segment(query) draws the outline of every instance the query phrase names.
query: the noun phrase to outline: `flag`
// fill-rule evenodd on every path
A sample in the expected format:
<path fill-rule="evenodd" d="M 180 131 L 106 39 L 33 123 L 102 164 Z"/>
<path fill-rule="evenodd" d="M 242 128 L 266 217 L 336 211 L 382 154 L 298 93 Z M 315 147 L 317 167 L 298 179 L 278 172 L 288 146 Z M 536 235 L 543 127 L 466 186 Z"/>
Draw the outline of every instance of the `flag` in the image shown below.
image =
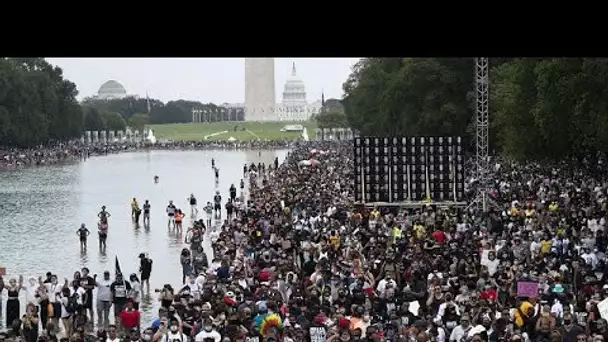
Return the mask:
<path fill-rule="evenodd" d="M 122 274 L 121 268 L 119 262 L 117 255 L 115 258 L 115 275 Z"/>

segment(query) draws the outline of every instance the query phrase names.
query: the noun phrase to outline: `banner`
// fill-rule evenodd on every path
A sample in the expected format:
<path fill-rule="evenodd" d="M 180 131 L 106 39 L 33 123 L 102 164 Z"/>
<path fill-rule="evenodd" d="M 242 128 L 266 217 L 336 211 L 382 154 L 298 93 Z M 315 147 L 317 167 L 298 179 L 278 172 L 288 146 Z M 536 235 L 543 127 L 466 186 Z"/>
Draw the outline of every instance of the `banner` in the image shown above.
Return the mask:
<path fill-rule="evenodd" d="M 111 143 L 112 142 L 115 140 L 115 131 L 109 131 L 109 135 L 108 139 Z"/>
<path fill-rule="evenodd" d="M 92 141 L 91 135 L 91 131 L 85 131 L 85 142 L 86 144 L 90 144 Z"/>
<path fill-rule="evenodd" d="M 93 131 L 92 134 L 92 139 L 94 143 L 97 143 L 99 140 L 99 132 L 97 131 Z"/>
<path fill-rule="evenodd" d="M 105 131 L 100 131 L 100 140 L 102 143 L 106 143 L 107 141 L 107 132 Z"/>
<path fill-rule="evenodd" d="M 322 140 L 322 130 L 320 128 L 316 128 L 315 131 L 315 139 L 318 140 Z"/>

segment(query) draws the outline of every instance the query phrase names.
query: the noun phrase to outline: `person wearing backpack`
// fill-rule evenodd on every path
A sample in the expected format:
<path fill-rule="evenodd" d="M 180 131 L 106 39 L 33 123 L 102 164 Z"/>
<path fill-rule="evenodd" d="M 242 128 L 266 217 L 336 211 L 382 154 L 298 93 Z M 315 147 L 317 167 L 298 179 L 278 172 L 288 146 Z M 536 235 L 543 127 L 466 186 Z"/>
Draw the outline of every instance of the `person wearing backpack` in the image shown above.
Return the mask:
<path fill-rule="evenodd" d="M 77 302 L 77 298 L 78 294 L 74 293 L 72 296 L 68 287 L 64 287 L 61 292 L 60 300 L 61 308 L 61 320 L 64 326 L 66 336 L 72 336 L 72 316 L 76 311 L 78 303 Z"/>

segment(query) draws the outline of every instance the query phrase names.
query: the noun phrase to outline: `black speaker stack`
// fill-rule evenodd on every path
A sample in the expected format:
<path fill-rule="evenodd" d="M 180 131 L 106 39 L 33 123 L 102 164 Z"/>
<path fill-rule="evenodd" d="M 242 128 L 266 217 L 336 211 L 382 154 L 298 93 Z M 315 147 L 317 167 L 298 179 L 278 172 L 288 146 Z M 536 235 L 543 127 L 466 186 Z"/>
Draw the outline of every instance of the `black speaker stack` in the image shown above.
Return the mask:
<path fill-rule="evenodd" d="M 456 202 L 464 201 L 464 157 L 461 137 L 444 136 L 438 137 L 385 137 L 368 136 L 354 138 L 355 171 L 355 201 L 363 203 L 381 202 L 394 203 L 413 201 Z"/>

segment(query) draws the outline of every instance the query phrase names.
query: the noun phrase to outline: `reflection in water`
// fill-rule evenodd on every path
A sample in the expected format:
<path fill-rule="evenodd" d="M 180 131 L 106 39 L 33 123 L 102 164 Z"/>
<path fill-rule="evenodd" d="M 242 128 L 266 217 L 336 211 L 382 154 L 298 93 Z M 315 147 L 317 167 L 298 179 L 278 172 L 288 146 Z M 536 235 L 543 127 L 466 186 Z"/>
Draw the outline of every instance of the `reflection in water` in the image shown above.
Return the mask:
<path fill-rule="evenodd" d="M 154 262 L 151 280 L 152 289 L 162 287 L 166 282 L 178 288 L 182 276 L 178 256 L 184 246 L 183 234 L 167 230 L 165 208 L 170 199 L 179 207 L 187 208 L 187 197 L 193 192 L 201 205 L 212 200 L 215 185 L 211 164 L 212 157 L 220 169 L 219 190 L 226 199 L 230 184 L 239 182 L 242 177 L 242 168 L 245 163 L 257 162 L 272 163 L 276 154 L 282 161 L 287 151 L 272 152 L 216 151 L 151 151 L 89 158 L 85 163 L 0 171 L 0 236 L 1 264 L 7 268 L 7 280 L 22 273 L 25 277 L 43 275 L 50 270 L 61 278 L 72 277 L 75 270 L 85 266 L 100 277 L 105 269 L 114 274 L 114 257 L 118 257 L 124 274 L 137 273 L 139 266 L 138 254 L 142 252 L 148 253 Z M 151 226 L 133 227 L 129 203 L 134 196 L 141 205 L 147 198 L 151 205 Z M 103 204 L 111 214 L 106 251 L 98 249 L 97 214 Z M 83 222 L 91 231 L 86 252 L 81 250 L 75 232 Z M 142 303 L 144 323 L 157 314 L 152 311 L 155 300 L 148 298 L 148 302 Z M 154 174 L 160 177 L 159 183 L 154 185 Z"/>

